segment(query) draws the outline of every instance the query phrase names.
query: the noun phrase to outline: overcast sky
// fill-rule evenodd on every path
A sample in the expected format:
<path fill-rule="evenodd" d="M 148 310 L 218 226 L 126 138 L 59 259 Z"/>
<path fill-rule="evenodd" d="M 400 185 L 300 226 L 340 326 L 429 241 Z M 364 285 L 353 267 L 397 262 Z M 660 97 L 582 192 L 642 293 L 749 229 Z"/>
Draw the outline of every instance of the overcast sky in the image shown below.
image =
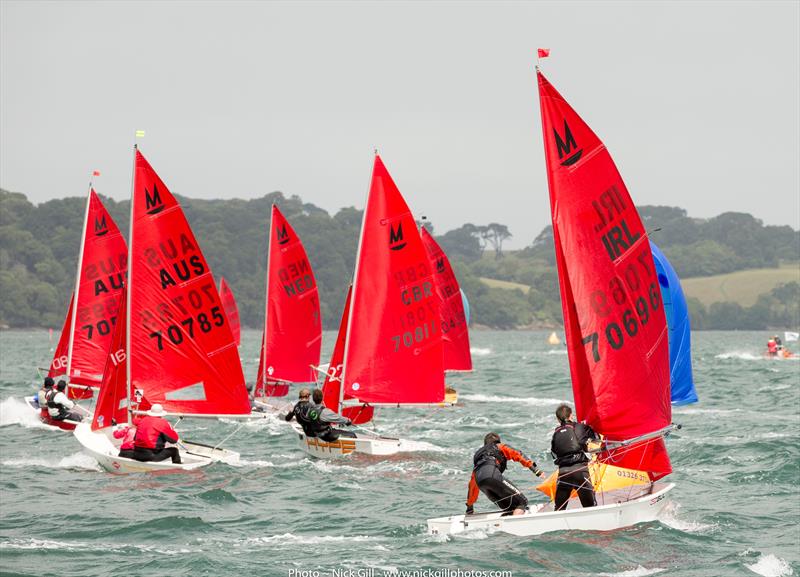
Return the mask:
<path fill-rule="evenodd" d="M 0 185 L 39 202 L 56 197 L 83 195 L 92 169 L 103 172 L 95 183 L 97 191 L 121 200 L 129 197 L 134 130 L 147 130 L 140 148 L 173 192 L 197 198 L 253 198 L 278 189 L 334 212 L 344 206 L 363 207 L 376 147 L 416 216 L 426 214 L 440 233 L 467 222 L 508 224 L 514 236 L 512 247 L 526 246 L 550 219 L 534 67 L 536 47 L 551 47 L 551 57 L 541 63 L 544 73 L 608 146 L 636 203 L 682 206 L 694 217 L 710 217 L 725 211 L 747 211 L 769 224 L 800 225 L 800 2 L 386 2 L 24 2 L 1 0 Z"/>

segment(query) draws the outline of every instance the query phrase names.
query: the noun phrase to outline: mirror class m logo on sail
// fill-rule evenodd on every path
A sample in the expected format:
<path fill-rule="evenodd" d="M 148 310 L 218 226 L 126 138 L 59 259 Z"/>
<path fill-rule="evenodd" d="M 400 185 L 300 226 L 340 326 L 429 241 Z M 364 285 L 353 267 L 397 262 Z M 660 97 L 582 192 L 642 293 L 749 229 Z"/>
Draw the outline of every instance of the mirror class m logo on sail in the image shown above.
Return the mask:
<path fill-rule="evenodd" d="M 94 230 L 95 236 L 103 236 L 108 233 L 108 229 L 106 221 L 105 214 L 95 218 L 94 226 Z"/>
<path fill-rule="evenodd" d="M 582 154 L 582 149 L 578 149 L 574 152 L 571 151 L 578 147 L 566 120 L 564 120 L 564 136 L 563 140 L 555 128 L 553 130 L 555 137 L 558 154 L 562 166 L 570 166 L 576 163 L 580 158 Z M 565 155 L 568 158 L 564 159 Z"/>
<path fill-rule="evenodd" d="M 407 244 L 404 240 L 402 225 L 402 223 L 398 223 L 397 228 L 391 225 L 390 226 L 389 249 L 395 251 L 400 250 L 404 248 Z"/>
<path fill-rule="evenodd" d="M 154 215 L 159 213 L 165 208 L 162 201 L 156 184 L 153 184 L 152 195 L 145 187 L 146 213 L 150 215 Z"/>
<path fill-rule="evenodd" d="M 278 244 L 281 245 L 287 244 L 290 240 L 289 236 L 287 232 L 285 223 L 281 227 L 276 229 L 276 235 Z"/>

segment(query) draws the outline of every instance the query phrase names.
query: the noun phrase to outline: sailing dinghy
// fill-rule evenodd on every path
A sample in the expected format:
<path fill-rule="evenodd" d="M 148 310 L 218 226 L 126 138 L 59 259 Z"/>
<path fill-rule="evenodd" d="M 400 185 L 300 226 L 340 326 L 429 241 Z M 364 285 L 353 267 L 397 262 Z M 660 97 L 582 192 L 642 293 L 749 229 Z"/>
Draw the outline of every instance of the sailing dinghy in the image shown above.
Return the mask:
<path fill-rule="evenodd" d="M 500 512 L 466 516 L 458 515 L 428 520 L 428 531 L 433 534 L 450 534 L 472 529 L 496 530 L 526 537 L 556 530 L 612 530 L 638 523 L 656 520 L 667 503 L 667 496 L 674 484 L 659 481 L 672 471 L 663 438 L 675 427 L 671 423 L 669 354 L 667 325 L 653 257 L 644 227 L 617 169 L 604 145 L 537 68 L 556 255 L 568 354 L 577 416 L 604 437 L 605 444 L 598 450 L 596 462 L 614 467 L 636 472 L 644 482 L 596 492 L 598 506 L 584 509 L 573 495 L 565 510 L 554 511 L 552 502 L 534 506 L 524 515 L 503 517 Z"/>
<path fill-rule="evenodd" d="M 185 466 L 169 463 L 141 462 L 123 458 L 108 459 L 111 418 L 118 420 L 120 407 L 124 405 L 128 423 L 158 402 L 173 417 L 250 418 L 250 405 L 236 345 L 209 266 L 178 202 L 141 153 L 136 148 L 131 209 L 128 280 L 126 290 L 126 333 L 123 346 L 115 350 L 115 366 L 108 378 L 115 390 L 110 413 L 100 412 L 92 425 L 83 422 L 75 431 L 75 435 L 87 451 L 95 456 L 104 468 L 118 472 L 192 468 L 220 460 L 231 462 L 238 460 L 238 453 L 214 447 L 183 443 L 179 447 Z M 122 359 L 118 356 L 121 349 L 125 351 Z"/>
<path fill-rule="evenodd" d="M 111 345 L 113 329 L 118 319 L 118 304 L 127 270 L 127 246 L 115 222 L 91 186 L 87 198 L 75 285 L 59 341 L 47 375 L 54 378 L 65 377 L 68 381 L 68 398 L 78 400 L 92 398 L 94 389 L 100 386 L 107 355 Z M 51 419 L 46 409 L 41 409 L 33 396 L 25 398 L 30 407 L 40 413 L 41 420 L 48 425 L 67 430 L 73 430 L 78 421 Z"/>
<path fill-rule="evenodd" d="M 325 406 L 350 419 L 357 425 L 371 421 L 376 407 L 435 406 L 444 404 L 445 392 L 440 300 L 436 294 L 434 274 L 414 217 L 379 156 L 376 153 L 369 193 L 363 217 L 352 290 L 348 298 L 323 390 Z M 295 426 L 301 447 L 311 455 L 324 458 L 336 458 L 356 452 L 377 455 L 387 455 L 414 449 L 413 443 L 362 429 L 358 430 L 355 438 L 341 438 L 334 443 L 326 443 L 315 438 L 309 439 Z"/>
<path fill-rule="evenodd" d="M 292 406 L 286 402 L 279 404 L 275 400 L 288 396 L 290 383 L 316 383 L 316 367 L 319 363 L 322 339 L 322 327 L 317 283 L 309 260 L 300 238 L 277 206 L 273 203 L 271 214 L 266 283 L 264 329 L 262 335 L 257 378 L 254 393 L 254 403 L 258 410 L 274 413 L 285 412 Z"/>

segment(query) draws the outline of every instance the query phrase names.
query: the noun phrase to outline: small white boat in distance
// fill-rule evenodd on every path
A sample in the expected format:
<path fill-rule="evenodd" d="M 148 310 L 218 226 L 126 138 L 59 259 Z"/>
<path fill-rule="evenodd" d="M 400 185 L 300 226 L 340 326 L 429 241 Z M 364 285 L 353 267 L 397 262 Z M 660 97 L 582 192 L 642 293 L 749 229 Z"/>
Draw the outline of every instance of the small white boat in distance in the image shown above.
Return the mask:
<path fill-rule="evenodd" d="M 673 483 L 656 483 L 643 489 L 638 495 L 632 496 L 629 487 L 605 493 L 597 494 L 598 507 L 582 508 L 578 498 L 572 498 L 569 502 L 566 510 L 554 511 L 552 502 L 531 507 L 526 514 L 514 516 L 496 512 L 435 518 L 427 520 L 428 534 L 435 535 L 451 535 L 475 530 L 498 531 L 520 536 L 534 536 L 549 532 L 568 530 L 601 531 L 610 531 L 640 523 L 656 521 L 668 502 L 667 494 L 674 487 Z"/>
<path fill-rule="evenodd" d="M 75 429 L 73 433 L 82 446 L 84 451 L 95 459 L 103 469 L 109 472 L 122 474 L 164 471 L 191 470 L 200 468 L 215 462 L 223 462 L 227 464 L 236 464 L 239 460 L 239 453 L 224 449 L 185 441 L 181 441 L 177 444 L 182 462 L 181 464 L 173 463 L 169 460 L 144 462 L 118 456 L 121 439 L 114 439 L 112 435 L 113 427 L 107 427 L 96 431 L 92 431 L 90 422 L 82 422 Z"/>

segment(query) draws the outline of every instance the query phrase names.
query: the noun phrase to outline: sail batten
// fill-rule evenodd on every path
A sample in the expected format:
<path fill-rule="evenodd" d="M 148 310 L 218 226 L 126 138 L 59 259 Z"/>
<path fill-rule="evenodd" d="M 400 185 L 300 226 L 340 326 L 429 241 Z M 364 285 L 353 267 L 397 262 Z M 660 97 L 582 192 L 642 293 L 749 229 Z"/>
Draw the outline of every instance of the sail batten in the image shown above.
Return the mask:
<path fill-rule="evenodd" d="M 537 71 L 556 258 L 569 359 L 577 416 L 611 441 L 623 441 L 662 429 L 670 424 L 668 335 L 655 266 L 645 230 L 631 198 L 607 149 L 589 127 L 541 73 Z M 671 467 L 662 439 L 606 454 L 601 458 L 618 466 L 648 471 L 653 479 L 669 474 Z"/>

